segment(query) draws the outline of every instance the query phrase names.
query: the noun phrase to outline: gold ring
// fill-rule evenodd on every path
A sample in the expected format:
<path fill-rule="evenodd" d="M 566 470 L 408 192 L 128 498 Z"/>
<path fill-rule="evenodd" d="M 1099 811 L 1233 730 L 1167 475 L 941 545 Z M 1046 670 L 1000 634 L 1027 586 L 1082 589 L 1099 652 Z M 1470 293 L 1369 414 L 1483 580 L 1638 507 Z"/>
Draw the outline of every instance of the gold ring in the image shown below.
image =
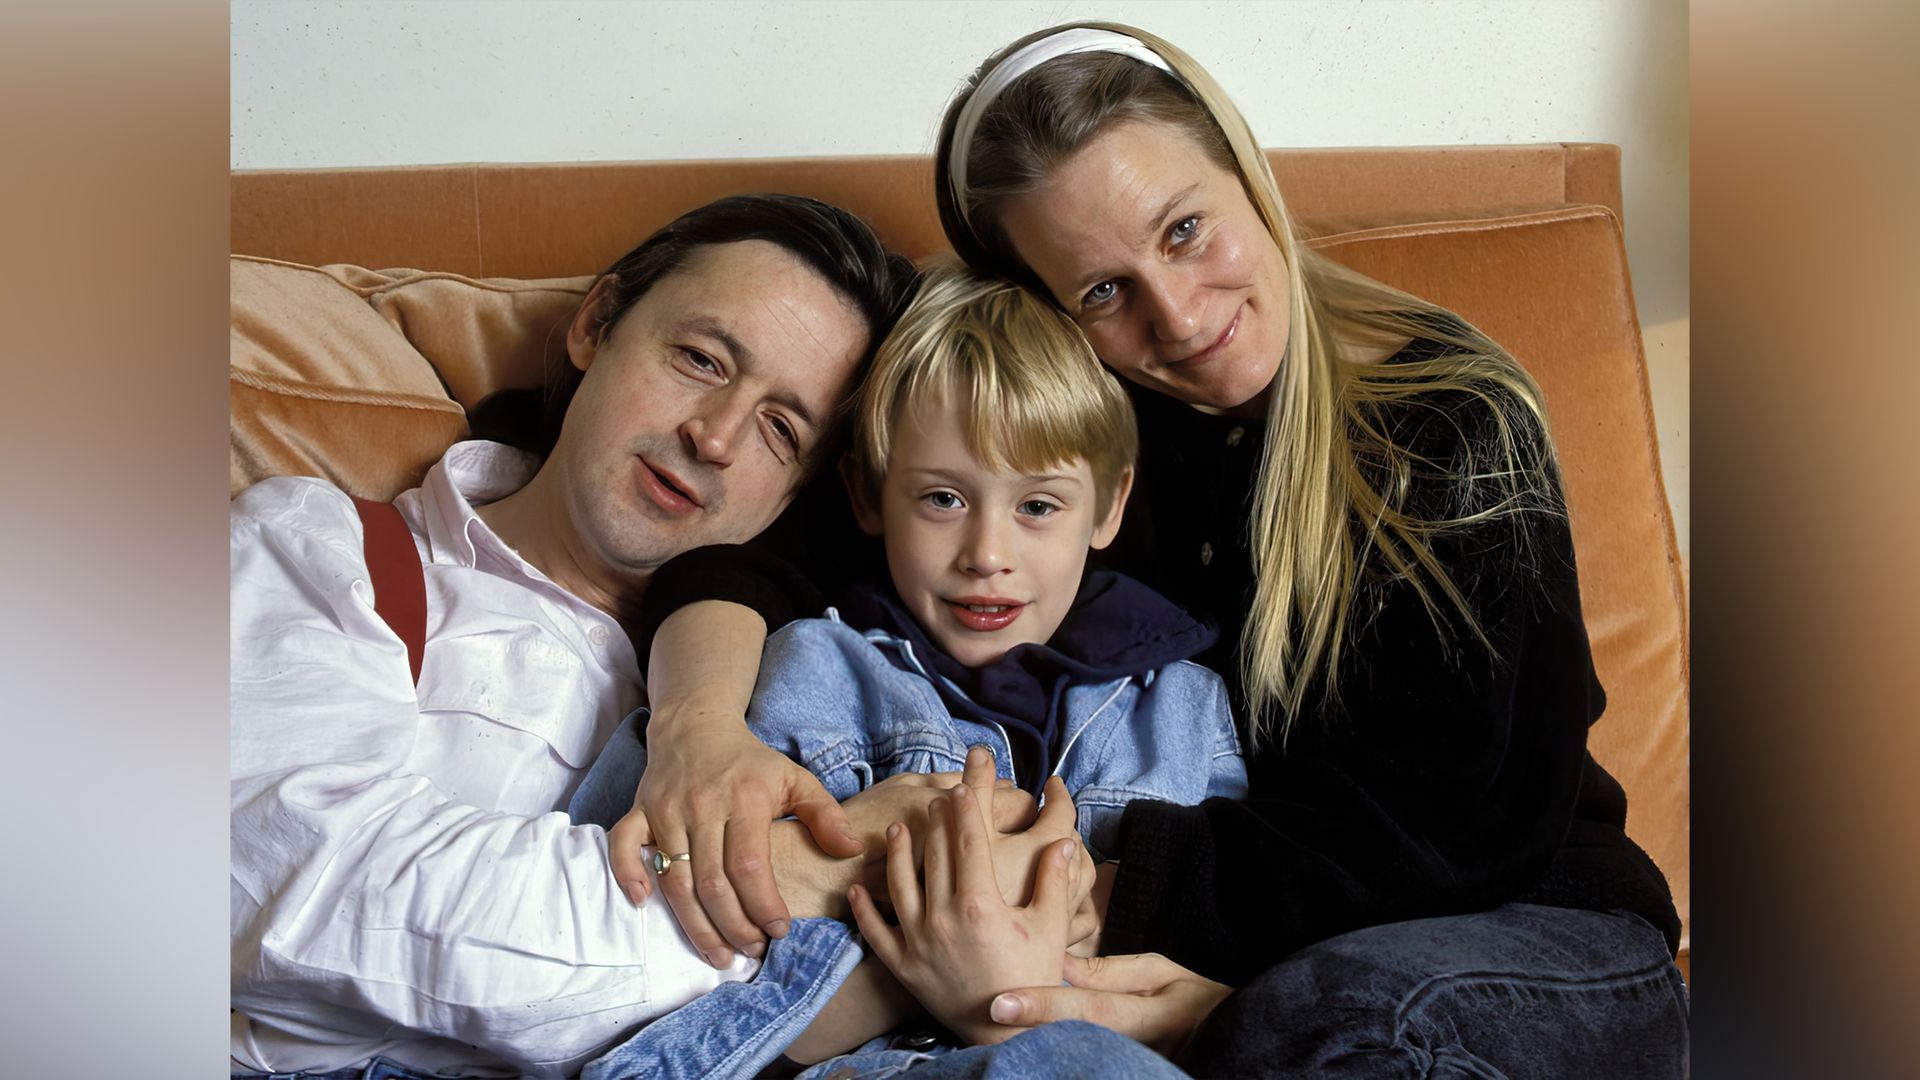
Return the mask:
<path fill-rule="evenodd" d="M 663 876 L 668 872 L 675 861 L 688 861 L 691 857 L 690 853 L 669 855 L 657 848 L 652 857 L 652 867 L 657 875 Z"/>

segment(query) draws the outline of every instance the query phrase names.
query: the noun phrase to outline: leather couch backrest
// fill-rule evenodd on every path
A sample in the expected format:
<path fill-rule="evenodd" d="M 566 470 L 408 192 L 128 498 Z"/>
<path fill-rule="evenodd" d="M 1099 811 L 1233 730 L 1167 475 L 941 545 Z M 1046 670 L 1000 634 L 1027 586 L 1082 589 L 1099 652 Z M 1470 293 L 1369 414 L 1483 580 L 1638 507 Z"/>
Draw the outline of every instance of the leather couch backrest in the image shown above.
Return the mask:
<path fill-rule="evenodd" d="M 435 166 L 323 170 L 239 171 L 231 176 L 230 251 L 302 263 L 431 269 L 479 277 L 543 278 L 598 273 L 646 235 L 685 211 L 725 195 L 777 190 L 813 196 L 865 215 L 889 245 L 915 258 L 946 248 L 933 206 L 930 158 L 920 155 L 671 162 Z M 1593 204 L 1620 211 L 1618 148 L 1594 143 L 1481 147 L 1273 150 L 1268 154 L 1292 214 L 1306 232 L 1344 231 L 1363 226 L 1481 216 L 1487 210 Z"/>

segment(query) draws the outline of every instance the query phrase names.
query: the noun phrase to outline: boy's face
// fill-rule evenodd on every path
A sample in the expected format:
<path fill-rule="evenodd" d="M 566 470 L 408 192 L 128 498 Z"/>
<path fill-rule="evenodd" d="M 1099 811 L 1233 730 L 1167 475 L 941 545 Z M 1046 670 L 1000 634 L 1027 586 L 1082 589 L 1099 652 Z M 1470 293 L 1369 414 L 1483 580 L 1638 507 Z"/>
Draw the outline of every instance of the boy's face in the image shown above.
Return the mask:
<path fill-rule="evenodd" d="M 1090 547 L 1106 547 L 1117 531 L 1130 477 L 1123 479 L 1104 520 L 1096 520 L 1096 489 L 1090 468 L 1083 458 L 1029 475 L 988 468 L 967 451 L 958 411 L 935 399 L 904 408 L 895 433 L 877 507 L 855 493 L 856 512 L 865 531 L 883 537 L 893 582 L 905 605 L 934 642 L 964 666 L 979 667 L 997 660 L 1017 644 L 1047 642 L 1074 602 Z"/>

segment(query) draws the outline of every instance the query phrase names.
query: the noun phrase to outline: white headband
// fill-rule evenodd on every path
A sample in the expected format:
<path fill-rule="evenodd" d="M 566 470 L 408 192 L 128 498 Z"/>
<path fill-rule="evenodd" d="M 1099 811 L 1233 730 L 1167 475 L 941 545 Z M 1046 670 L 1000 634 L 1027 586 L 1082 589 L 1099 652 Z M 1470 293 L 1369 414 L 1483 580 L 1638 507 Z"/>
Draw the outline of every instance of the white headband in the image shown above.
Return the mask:
<path fill-rule="evenodd" d="M 1098 28 L 1071 28 L 1032 42 L 1011 54 L 994 67 L 979 84 L 964 105 L 955 126 L 953 141 L 949 156 L 949 177 L 957 210 L 963 219 L 967 217 L 966 202 L 967 161 L 971 143 L 980 119 L 990 104 L 1025 73 L 1061 56 L 1090 52 L 1110 52 L 1127 56 L 1174 75 L 1165 59 L 1134 37 Z"/>

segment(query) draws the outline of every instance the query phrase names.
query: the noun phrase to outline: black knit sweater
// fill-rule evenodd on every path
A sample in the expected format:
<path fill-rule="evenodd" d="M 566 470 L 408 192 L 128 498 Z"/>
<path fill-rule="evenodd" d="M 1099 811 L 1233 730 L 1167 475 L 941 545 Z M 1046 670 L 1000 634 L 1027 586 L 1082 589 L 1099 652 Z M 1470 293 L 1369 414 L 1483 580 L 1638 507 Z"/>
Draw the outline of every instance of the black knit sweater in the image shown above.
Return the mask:
<path fill-rule="evenodd" d="M 1491 651 L 1454 616 L 1435 620 L 1410 586 L 1367 563 L 1333 694 L 1313 687 L 1314 715 L 1295 717 L 1284 743 L 1249 744 L 1250 797 L 1186 807 L 1141 800 L 1126 809 L 1102 946 L 1108 952 L 1158 951 L 1207 976 L 1238 985 L 1304 945 L 1362 926 L 1484 909 L 1514 900 L 1597 910 L 1628 909 L 1653 923 L 1676 948 L 1680 925 L 1663 875 L 1624 832 L 1625 792 L 1586 752 L 1586 732 L 1605 707 L 1581 614 L 1571 537 L 1557 487 L 1532 506 L 1444 536 L 1433 550 L 1467 598 Z M 1120 539 L 1098 558 L 1220 624 L 1220 642 L 1195 658 L 1226 676 L 1246 736 L 1236 655 L 1253 585 L 1247 523 L 1264 431 L 1258 422 L 1209 415 L 1134 387 L 1143 455 Z M 751 545 L 702 549 L 667 563 L 649 591 L 648 626 L 693 599 L 720 598 L 755 606 L 773 627 L 814 612 L 848 579 L 881 564 L 879 547 L 859 538 L 836 485 L 821 481 L 772 530 Z M 1423 400 L 1382 418 L 1418 456 L 1406 506 L 1423 515 L 1464 509 L 1448 471 L 1463 466 L 1465 448 L 1491 431 L 1492 411 L 1463 397 Z M 1388 362 L 1433 355 L 1433 344 L 1417 341 Z"/>
<path fill-rule="evenodd" d="M 1557 485 L 1515 510 L 1445 536 L 1432 549 L 1474 612 L 1491 651 L 1447 608 L 1437 621 L 1411 586 L 1368 563 L 1332 696 L 1313 686 L 1314 714 L 1295 718 L 1284 741 L 1249 748 L 1250 797 L 1187 807 L 1136 801 L 1125 812 L 1102 948 L 1110 952 L 1157 951 L 1218 980 L 1239 984 L 1300 947 L 1344 931 L 1391 921 L 1480 910 L 1513 900 L 1600 910 L 1626 908 L 1650 921 L 1677 947 L 1680 925 L 1663 875 L 1625 833 L 1625 792 L 1586 752 L 1586 732 L 1605 707 L 1581 613 L 1573 546 Z M 1142 433 L 1141 476 L 1127 515 L 1136 528 L 1114 556 L 1175 601 L 1221 619 L 1224 634 L 1213 652 L 1195 658 L 1228 675 L 1238 715 L 1245 717 L 1235 655 L 1254 587 L 1247 523 L 1265 429 L 1257 423 L 1204 414 L 1155 393 L 1135 392 Z M 1415 461 L 1405 505 L 1426 518 L 1483 508 L 1499 498 L 1498 487 L 1464 495 L 1452 474 L 1466 467 L 1466 447 L 1492 438 L 1493 411 L 1466 395 L 1430 395 L 1380 417 Z M 1388 362 L 1433 356 L 1439 346 L 1417 341 Z"/>

